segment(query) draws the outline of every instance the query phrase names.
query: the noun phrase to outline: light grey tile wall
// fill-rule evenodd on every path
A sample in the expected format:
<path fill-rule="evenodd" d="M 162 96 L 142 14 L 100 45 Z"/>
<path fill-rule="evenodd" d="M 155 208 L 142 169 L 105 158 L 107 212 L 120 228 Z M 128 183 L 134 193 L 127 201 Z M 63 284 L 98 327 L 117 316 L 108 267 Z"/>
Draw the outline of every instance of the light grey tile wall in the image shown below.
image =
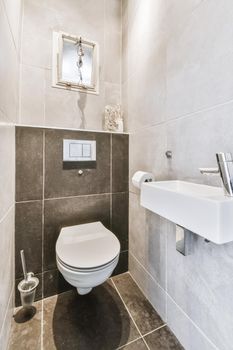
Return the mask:
<path fill-rule="evenodd" d="M 0 0 L 0 49 L 1 53 L 0 68 L 0 78 L 1 82 L 0 97 L 0 178 L 1 185 L 0 192 L 0 285 L 0 349 L 7 350 L 14 304 L 14 209 L 15 187 L 15 130 L 13 124 L 18 121 L 19 60 L 20 41 L 19 43 L 21 20 L 21 0 Z"/>
<path fill-rule="evenodd" d="M 130 133 L 130 178 L 136 170 L 153 171 L 156 180 L 179 179 L 220 186 L 220 179 L 216 177 L 203 177 L 199 172 L 198 167 L 216 167 L 215 153 L 219 151 L 233 151 L 233 124 L 232 120 L 233 96 L 232 80 L 233 58 L 232 44 L 233 36 L 233 26 L 232 22 L 233 4 L 230 0 L 219 1 L 215 0 L 182 0 L 178 1 L 162 0 L 131 1 L 123 0 L 122 35 L 122 103 L 127 116 L 127 126 Z M 175 239 L 174 224 L 156 216 L 140 207 L 138 191 L 130 185 L 129 232 L 129 269 L 135 280 L 187 350 L 208 349 L 233 350 L 232 318 L 233 308 L 231 293 L 233 289 L 233 247 L 231 243 L 221 246 L 206 242 L 199 237 L 195 237 L 192 255 L 188 257 L 181 256 L 175 249 Z M 165 150 L 172 150 L 173 158 L 169 161 L 165 156 Z"/>
<path fill-rule="evenodd" d="M 103 115 L 105 104 L 121 104 L 121 0 L 99 0 L 95 3 L 91 0 L 82 0 L 72 1 L 60 0 L 56 1 L 50 0 L 41 1 L 31 0 L 24 0 L 23 30 L 22 35 L 21 70 L 20 117 L 20 124 L 68 128 L 76 128 L 96 130 L 102 130 L 103 124 Z M 92 39 L 98 42 L 100 47 L 100 91 L 99 95 L 86 94 L 62 89 L 52 88 L 52 76 L 51 72 L 52 64 L 52 31 L 62 31 Z"/>

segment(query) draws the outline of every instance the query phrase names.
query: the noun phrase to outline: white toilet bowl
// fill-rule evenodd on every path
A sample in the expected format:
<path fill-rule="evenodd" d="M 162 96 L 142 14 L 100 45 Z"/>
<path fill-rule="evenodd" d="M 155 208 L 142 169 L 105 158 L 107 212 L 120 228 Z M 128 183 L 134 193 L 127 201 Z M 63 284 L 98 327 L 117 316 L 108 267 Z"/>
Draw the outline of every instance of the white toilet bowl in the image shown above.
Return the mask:
<path fill-rule="evenodd" d="M 100 285 L 110 277 L 119 260 L 120 246 L 119 240 L 117 238 L 114 234 L 103 226 L 101 222 L 95 222 L 86 224 L 66 227 L 61 229 L 59 236 L 56 243 L 56 260 L 58 269 L 68 283 L 77 288 L 78 293 L 83 295 L 89 293 L 93 287 Z"/>

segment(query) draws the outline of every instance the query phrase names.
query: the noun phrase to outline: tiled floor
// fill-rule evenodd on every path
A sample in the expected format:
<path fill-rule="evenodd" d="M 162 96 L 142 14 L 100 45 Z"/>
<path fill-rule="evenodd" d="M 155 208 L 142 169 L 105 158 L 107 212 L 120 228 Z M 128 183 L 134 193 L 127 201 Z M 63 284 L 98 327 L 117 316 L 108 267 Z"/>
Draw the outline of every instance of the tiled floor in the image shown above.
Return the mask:
<path fill-rule="evenodd" d="M 132 279 L 129 273 L 125 273 L 114 277 L 101 286 L 94 288 L 92 292 L 85 296 L 80 296 L 74 291 L 65 292 L 59 295 L 50 297 L 41 301 L 35 303 L 36 311 L 35 315 L 31 318 L 21 309 L 17 309 L 14 320 L 13 325 L 11 341 L 9 350 L 42 350 L 111 350 L 115 349 L 138 350 L 179 350 L 183 349 L 175 337 L 168 328 L 143 295 L 140 290 Z M 30 311 L 34 313 L 34 308 Z"/>

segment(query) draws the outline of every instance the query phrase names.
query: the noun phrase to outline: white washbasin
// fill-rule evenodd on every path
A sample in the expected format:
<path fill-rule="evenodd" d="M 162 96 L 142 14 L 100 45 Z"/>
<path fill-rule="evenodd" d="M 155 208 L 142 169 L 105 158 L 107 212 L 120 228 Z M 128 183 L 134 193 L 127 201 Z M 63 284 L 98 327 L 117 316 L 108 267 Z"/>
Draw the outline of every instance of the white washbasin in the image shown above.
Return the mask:
<path fill-rule="evenodd" d="M 225 196 L 222 188 L 215 187 L 180 181 L 163 181 L 157 182 L 143 183 L 141 189 L 141 205 L 146 208 L 167 219 L 186 228 L 191 231 L 217 244 L 221 244 L 233 241 L 233 198 Z"/>

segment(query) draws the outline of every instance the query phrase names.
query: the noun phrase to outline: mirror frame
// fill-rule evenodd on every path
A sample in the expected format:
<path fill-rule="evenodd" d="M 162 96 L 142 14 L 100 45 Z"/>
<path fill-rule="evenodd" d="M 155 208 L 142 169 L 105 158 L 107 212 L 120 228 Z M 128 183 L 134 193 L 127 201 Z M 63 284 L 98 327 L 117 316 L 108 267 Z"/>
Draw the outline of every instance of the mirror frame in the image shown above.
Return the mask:
<path fill-rule="evenodd" d="M 99 94 L 99 47 L 98 43 L 87 39 L 83 38 L 82 39 L 83 44 L 87 44 L 93 47 L 93 51 L 92 84 L 90 85 L 81 85 L 75 82 L 71 81 L 66 81 L 62 79 L 62 70 L 63 48 L 63 43 L 65 38 L 75 43 L 79 40 L 80 36 L 76 36 L 63 32 L 53 32 L 53 51 L 52 74 L 52 86 L 58 88 L 83 92 L 94 94 Z"/>

